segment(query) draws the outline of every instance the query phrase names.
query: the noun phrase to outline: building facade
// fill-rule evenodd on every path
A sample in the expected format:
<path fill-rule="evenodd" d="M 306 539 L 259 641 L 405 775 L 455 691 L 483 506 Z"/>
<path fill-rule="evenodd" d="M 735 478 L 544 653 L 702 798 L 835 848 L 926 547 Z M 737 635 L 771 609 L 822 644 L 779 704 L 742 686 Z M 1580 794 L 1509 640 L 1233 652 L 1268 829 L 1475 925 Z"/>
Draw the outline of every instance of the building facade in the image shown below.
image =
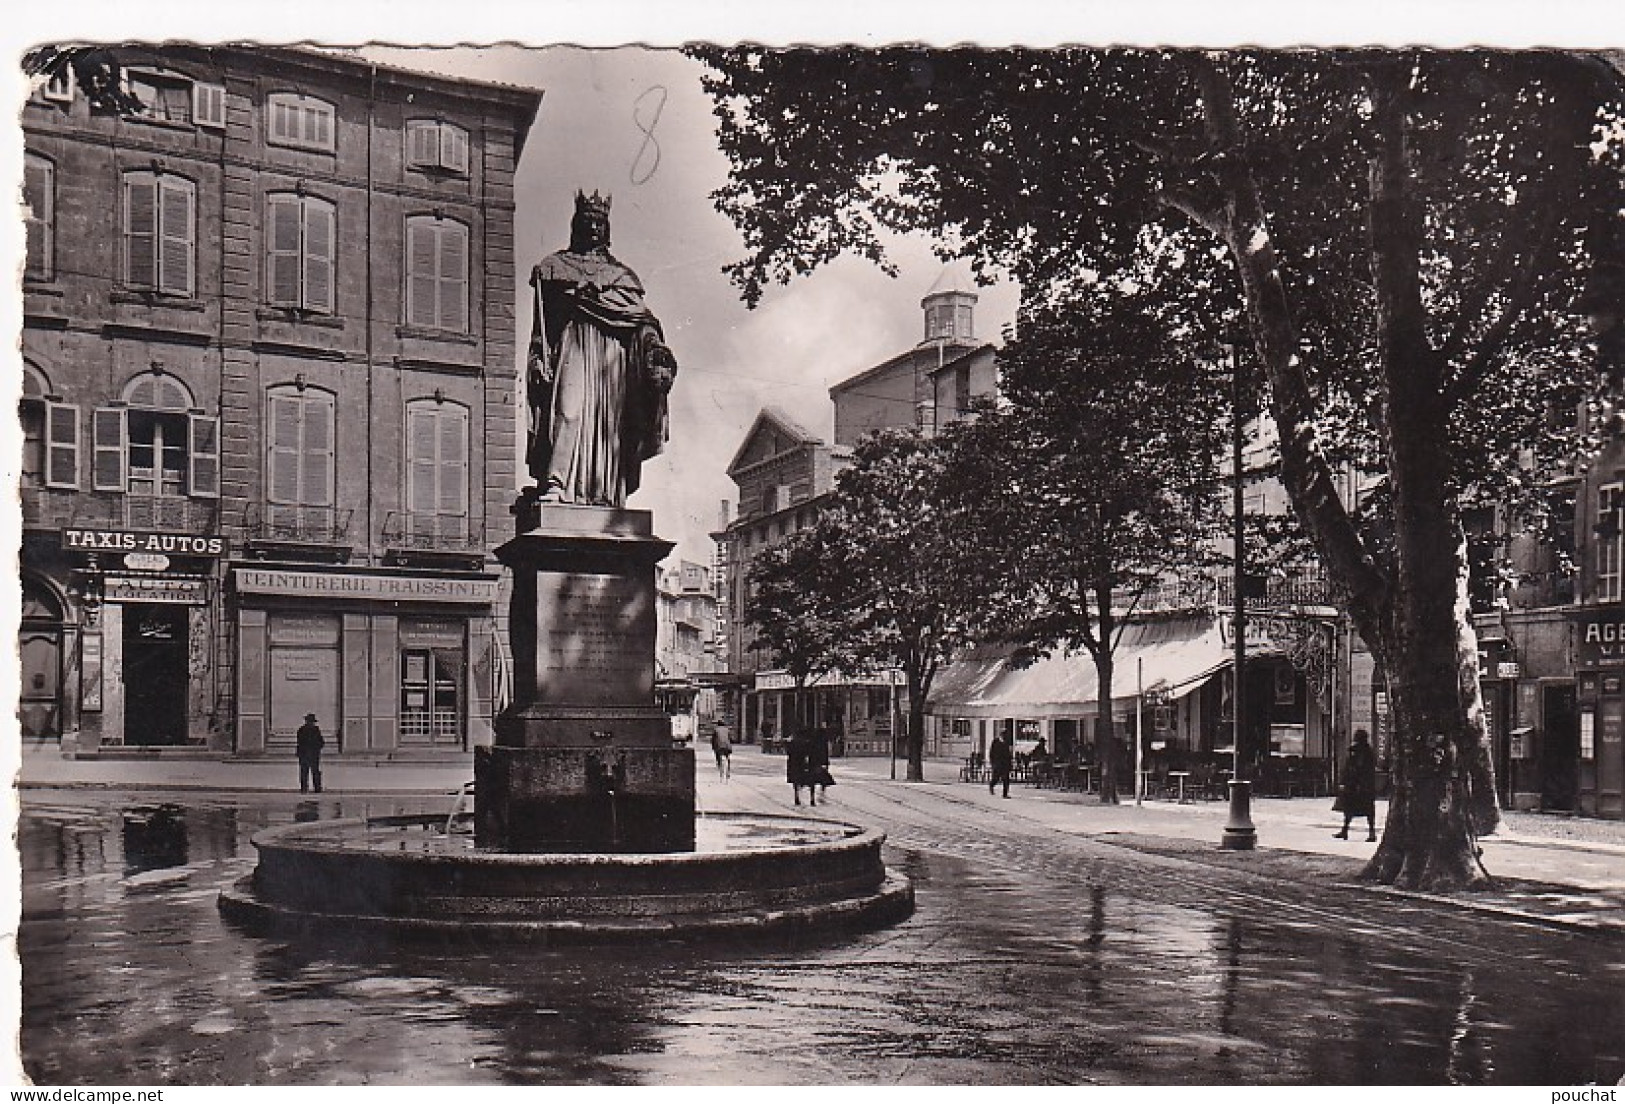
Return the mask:
<path fill-rule="evenodd" d="M 1329 589 L 1314 572 L 1281 572 L 1255 580 L 1241 595 L 1247 611 L 1242 715 L 1238 727 L 1234 708 L 1236 587 L 1231 573 L 1177 572 L 1118 612 L 1127 621 L 1113 653 L 1112 713 L 1122 778 L 1132 777 L 1134 741 L 1140 741 L 1140 763 L 1154 778 L 1176 769 L 1213 778 L 1234 764 L 1239 730 L 1243 768 L 1263 793 L 1321 793 L 1329 791 L 1352 732 L 1351 635 L 1330 601 Z M 938 756 L 985 756 L 996 734 L 1028 750 L 1041 738 L 1053 755 L 1100 762 L 1099 703 L 1101 695 L 1093 659 L 1086 650 L 1062 651 L 1034 661 L 1011 647 L 984 647 L 959 657 L 940 672 L 927 702 L 927 745 Z M 1291 508 L 1279 476 L 1274 430 L 1267 420 L 1245 426 L 1241 471 L 1243 512 L 1253 523 L 1285 518 Z M 1220 560 L 1233 557 L 1233 541 L 1227 537 L 1215 540 L 1212 551 Z M 1374 694 L 1367 658 L 1365 694 Z M 1233 511 L 1233 494 L 1226 487 L 1224 509 Z"/>
<path fill-rule="evenodd" d="M 1551 523 L 1543 535 L 1520 534 L 1504 512 L 1485 509 L 1474 518 L 1472 598 L 1479 641 L 1481 685 L 1503 804 L 1614 819 L 1625 819 L 1625 566 L 1625 424 L 1615 414 L 1605 427 L 1606 444 L 1596 457 L 1546 486 Z"/>
<path fill-rule="evenodd" d="M 974 309 L 978 297 L 960 270 L 949 266 L 922 300 L 923 338 L 916 346 L 843 380 L 830 389 L 835 428 L 833 445 L 807 431 L 780 410 L 766 409 L 759 414 L 727 471 L 738 489 L 738 513 L 715 537 L 723 573 L 722 607 L 727 613 L 727 656 L 733 683 L 722 704 L 747 740 L 775 743 L 795 727 L 824 729 L 836 753 L 890 755 L 898 712 L 907 705 L 900 672 L 887 671 L 860 678 L 830 672 L 798 691 L 792 678 L 756 648 L 743 615 L 748 608 L 748 574 L 754 558 L 815 521 L 860 438 L 881 429 L 911 427 L 929 433 L 972 412 L 976 399 L 992 397 L 998 384 L 994 347 L 976 341 Z"/>
<path fill-rule="evenodd" d="M 291 754 L 295 728 L 315 712 L 336 755 L 452 754 L 487 739 L 503 675 L 497 569 L 486 549 L 500 542 L 517 486 L 513 174 L 542 94 L 388 69 L 345 55 L 293 48 L 117 47 L 117 77 L 142 111 L 101 111 L 65 77 L 37 89 L 24 110 L 29 247 L 23 289 L 23 736 L 80 754 L 181 747 L 242 755 Z"/>

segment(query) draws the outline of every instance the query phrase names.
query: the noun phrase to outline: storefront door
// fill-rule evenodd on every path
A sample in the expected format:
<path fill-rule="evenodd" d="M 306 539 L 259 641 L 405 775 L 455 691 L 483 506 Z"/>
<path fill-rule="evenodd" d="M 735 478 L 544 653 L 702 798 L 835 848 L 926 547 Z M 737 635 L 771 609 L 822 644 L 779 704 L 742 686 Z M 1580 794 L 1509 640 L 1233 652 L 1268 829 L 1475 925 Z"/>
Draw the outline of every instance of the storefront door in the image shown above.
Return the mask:
<path fill-rule="evenodd" d="M 128 604 L 123 610 L 123 678 L 125 690 L 124 743 L 139 746 L 179 746 L 187 743 L 188 633 L 187 607 L 183 605 L 149 604 Z"/>
<path fill-rule="evenodd" d="M 1540 755 L 1542 786 L 1542 808 L 1573 811 L 1576 807 L 1579 787 L 1579 725 L 1574 684 L 1542 686 L 1542 721 L 1540 739 Z"/>
<path fill-rule="evenodd" d="M 267 751 L 289 753 L 295 750 L 297 729 L 303 725 L 307 714 L 315 714 L 326 739 L 326 752 L 338 751 L 339 715 L 339 648 L 305 646 L 297 648 L 272 648 L 270 656 L 269 721 L 266 743 Z"/>
<path fill-rule="evenodd" d="M 18 641 L 21 681 L 18 714 L 23 740 L 53 739 L 60 737 L 62 720 L 62 620 L 60 606 L 42 589 L 25 582 Z"/>

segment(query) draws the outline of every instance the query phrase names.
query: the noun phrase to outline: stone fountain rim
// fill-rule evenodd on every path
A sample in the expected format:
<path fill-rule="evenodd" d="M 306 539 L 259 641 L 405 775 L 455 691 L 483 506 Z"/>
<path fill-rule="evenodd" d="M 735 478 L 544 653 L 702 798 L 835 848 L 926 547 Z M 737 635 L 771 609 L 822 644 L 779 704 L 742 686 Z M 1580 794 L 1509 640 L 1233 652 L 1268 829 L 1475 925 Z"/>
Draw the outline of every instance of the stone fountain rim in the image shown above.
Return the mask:
<path fill-rule="evenodd" d="M 886 843 L 885 832 L 846 822 L 771 813 L 728 812 L 696 814 L 704 819 L 772 821 L 843 831 L 841 837 L 793 847 L 736 848 L 725 851 L 693 852 L 497 852 L 473 850 L 451 854 L 377 850 L 354 846 L 343 841 L 308 838 L 312 832 L 351 827 L 428 825 L 443 822 L 447 817 L 431 813 L 349 818 L 304 822 L 264 829 L 250 838 L 257 852 L 269 849 L 297 850 L 324 855 L 357 854 L 385 863 L 474 865 L 505 868 L 582 866 L 707 865 L 738 862 L 754 856 L 828 854 L 872 848 Z"/>

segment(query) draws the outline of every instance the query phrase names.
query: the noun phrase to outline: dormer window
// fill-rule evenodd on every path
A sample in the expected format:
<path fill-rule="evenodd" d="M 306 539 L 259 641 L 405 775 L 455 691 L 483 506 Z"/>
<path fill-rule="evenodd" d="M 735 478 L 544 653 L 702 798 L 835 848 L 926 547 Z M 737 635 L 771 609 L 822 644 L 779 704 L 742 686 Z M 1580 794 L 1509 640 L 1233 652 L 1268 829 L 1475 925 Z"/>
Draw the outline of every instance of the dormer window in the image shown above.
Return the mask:
<path fill-rule="evenodd" d="M 407 165 L 417 170 L 464 175 L 468 174 L 469 136 L 467 131 L 456 125 L 437 120 L 413 120 L 406 123 Z"/>
<path fill-rule="evenodd" d="M 277 93 L 270 96 L 267 104 L 268 126 L 268 142 L 276 145 L 330 152 L 335 149 L 335 127 L 336 111 L 334 105 L 318 98 L 293 93 Z"/>
<path fill-rule="evenodd" d="M 48 102 L 70 105 L 74 98 L 76 83 L 72 65 L 62 64 L 57 71 L 49 75 L 39 87 L 38 96 Z"/>

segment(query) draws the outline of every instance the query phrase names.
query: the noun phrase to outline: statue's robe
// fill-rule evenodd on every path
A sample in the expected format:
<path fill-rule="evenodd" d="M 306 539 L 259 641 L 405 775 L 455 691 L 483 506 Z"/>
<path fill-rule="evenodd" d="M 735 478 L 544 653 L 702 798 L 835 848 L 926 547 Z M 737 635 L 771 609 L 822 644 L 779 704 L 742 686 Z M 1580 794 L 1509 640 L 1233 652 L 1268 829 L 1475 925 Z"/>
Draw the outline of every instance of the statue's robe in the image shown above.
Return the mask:
<path fill-rule="evenodd" d="M 566 250 L 547 256 L 531 273 L 534 313 L 527 387 L 531 419 L 526 465 L 544 492 L 566 502 L 619 507 L 640 484 L 642 463 L 661 452 L 669 432 L 666 393 L 674 366 L 665 347 L 660 324 L 643 302 L 643 288 L 636 274 L 605 251 L 575 252 Z"/>

